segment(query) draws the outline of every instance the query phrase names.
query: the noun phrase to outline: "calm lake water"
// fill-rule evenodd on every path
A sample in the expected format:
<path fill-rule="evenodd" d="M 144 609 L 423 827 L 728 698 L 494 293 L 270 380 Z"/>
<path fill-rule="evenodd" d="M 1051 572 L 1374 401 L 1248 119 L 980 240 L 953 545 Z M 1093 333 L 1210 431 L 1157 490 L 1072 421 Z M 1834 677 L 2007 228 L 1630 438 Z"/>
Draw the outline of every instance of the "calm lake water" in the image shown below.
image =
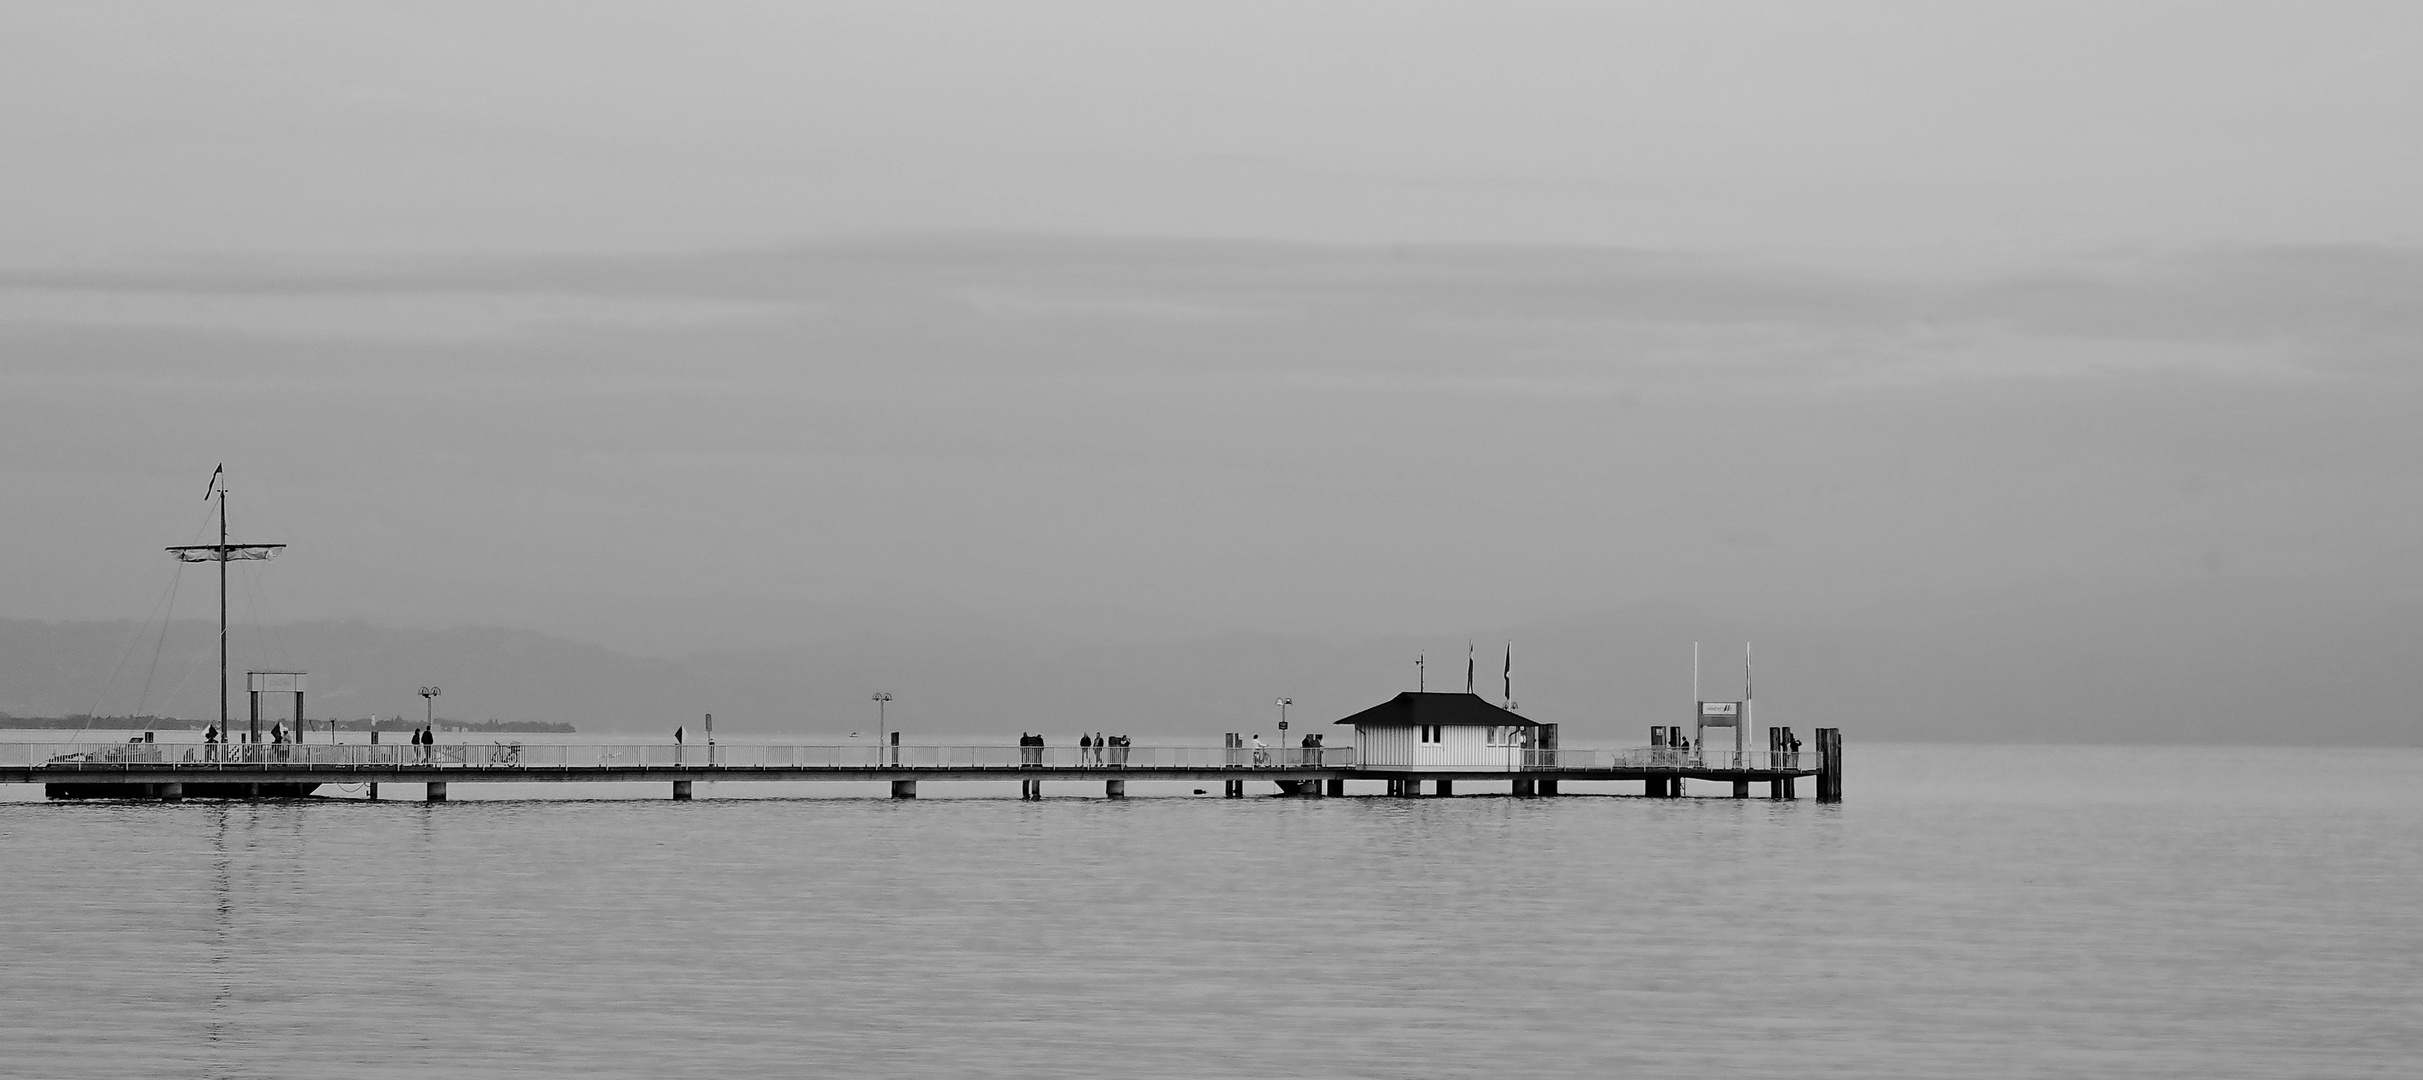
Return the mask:
<path fill-rule="evenodd" d="M 1845 804 L 1589 797 L 1293 800 L 1174 797 L 1016 802 L 1012 785 L 925 787 L 985 797 L 764 799 L 634 800 L 571 801 L 581 788 L 540 789 L 548 800 L 0 805 L 0 1075 L 35 1077 L 725 1076 L 1432 1077 L 1448 1076 L 2291 1077 L 2415 1076 L 2423 1036 L 2423 750 L 1886 747 L 1852 743 Z"/>

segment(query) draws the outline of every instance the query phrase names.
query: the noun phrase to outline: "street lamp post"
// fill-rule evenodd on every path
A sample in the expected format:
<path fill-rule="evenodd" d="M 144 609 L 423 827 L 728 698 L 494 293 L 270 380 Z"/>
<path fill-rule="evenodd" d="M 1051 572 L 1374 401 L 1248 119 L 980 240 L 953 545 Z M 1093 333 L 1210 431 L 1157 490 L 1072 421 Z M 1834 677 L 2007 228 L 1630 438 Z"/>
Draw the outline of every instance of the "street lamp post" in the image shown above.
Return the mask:
<path fill-rule="evenodd" d="M 434 697 L 440 696 L 442 692 L 441 688 L 434 686 L 422 686 L 419 691 L 420 696 L 424 697 L 426 706 L 425 721 L 425 726 L 434 731 Z"/>
<path fill-rule="evenodd" d="M 890 692 L 877 691 L 870 698 L 878 704 L 879 718 L 878 753 L 879 763 L 887 763 L 886 710 L 887 703 L 894 698 Z"/>
<path fill-rule="evenodd" d="M 1279 710 L 1278 733 L 1282 757 L 1286 756 L 1287 740 L 1287 734 L 1289 726 L 1286 716 L 1287 707 L 1293 703 L 1291 697 L 1281 696 L 1276 699 L 1275 703 Z"/>

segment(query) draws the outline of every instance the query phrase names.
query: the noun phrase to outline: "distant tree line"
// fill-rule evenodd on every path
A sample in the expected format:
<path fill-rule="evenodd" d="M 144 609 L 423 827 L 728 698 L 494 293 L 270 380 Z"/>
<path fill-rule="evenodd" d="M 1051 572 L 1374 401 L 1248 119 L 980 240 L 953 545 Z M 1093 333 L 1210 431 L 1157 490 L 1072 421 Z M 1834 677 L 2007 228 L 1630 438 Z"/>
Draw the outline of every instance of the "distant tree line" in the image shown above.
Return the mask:
<path fill-rule="evenodd" d="M 18 717 L 0 711 L 0 728 L 39 730 L 203 730 L 216 724 L 215 720 L 140 715 L 120 716 L 95 716 L 76 714 L 60 717 Z M 575 733 L 574 724 L 558 722 L 489 720 L 472 722 L 440 718 L 434 723 L 439 730 L 481 733 Z M 383 732 L 408 732 L 423 726 L 419 719 L 389 718 L 376 721 L 376 730 Z M 336 721 L 339 731 L 368 731 L 374 724 L 369 718 Z M 306 718 L 308 731 L 327 731 L 330 721 L 324 718 Z M 231 727 L 240 727 L 247 722 L 240 717 L 230 721 Z M 285 723 L 284 718 L 263 721 L 264 729 L 271 723 Z"/>

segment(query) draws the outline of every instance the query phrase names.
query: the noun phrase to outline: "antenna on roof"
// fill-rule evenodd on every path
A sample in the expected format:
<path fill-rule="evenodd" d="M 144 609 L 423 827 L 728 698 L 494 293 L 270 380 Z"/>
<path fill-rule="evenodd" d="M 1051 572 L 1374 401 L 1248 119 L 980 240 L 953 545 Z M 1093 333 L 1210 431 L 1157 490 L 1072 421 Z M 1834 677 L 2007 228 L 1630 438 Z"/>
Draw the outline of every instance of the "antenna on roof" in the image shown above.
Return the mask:
<path fill-rule="evenodd" d="M 1426 688 L 1426 654 L 1418 653 L 1417 658 L 1417 692 L 1424 692 Z"/>

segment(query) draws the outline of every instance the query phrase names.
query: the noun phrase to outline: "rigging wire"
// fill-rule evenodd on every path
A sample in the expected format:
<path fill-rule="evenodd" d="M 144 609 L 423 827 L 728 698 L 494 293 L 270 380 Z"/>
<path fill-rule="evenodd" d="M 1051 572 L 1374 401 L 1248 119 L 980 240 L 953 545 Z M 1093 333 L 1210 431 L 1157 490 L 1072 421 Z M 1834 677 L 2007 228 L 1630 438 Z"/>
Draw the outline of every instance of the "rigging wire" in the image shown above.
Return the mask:
<path fill-rule="evenodd" d="M 171 561 L 168 572 L 170 577 L 161 599 L 155 602 L 150 616 L 127 635 L 118 656 L 85 712 L 88 721 L 71 740 L 71 745 L 83 743 L 99 716 L 102 704 L 124 670 L 140 638 L 146 635 L 154 622 L 159 623 L 162 643 L 168 629 L 168 615 L 172 612 L 175 597 L 181 586 L 184 563 Z M 207 505 L 190 534 L 191 542 L 198 542 L 209 530 L 211 513 Z M 140 713 L 144 703 L 140 698 L 135 712 Z M 153 662 L 156 668 L 158 650 L 156 646 Z M 146 676 L 146 697 L 150 677 Z"/>
<path fill-rule="evenodd" d="M 155 646 L 136 704 L 136 712 L 140 714 L 148 707 L 149 695 L 170 627 L 173 623 L 174 604 L 184 576 L 181 570 L 172 579 L 166 608 L 159 621 L 159 630 L 155 642 Z M 176 563 L 181 568 L 184 564 Z"/>

